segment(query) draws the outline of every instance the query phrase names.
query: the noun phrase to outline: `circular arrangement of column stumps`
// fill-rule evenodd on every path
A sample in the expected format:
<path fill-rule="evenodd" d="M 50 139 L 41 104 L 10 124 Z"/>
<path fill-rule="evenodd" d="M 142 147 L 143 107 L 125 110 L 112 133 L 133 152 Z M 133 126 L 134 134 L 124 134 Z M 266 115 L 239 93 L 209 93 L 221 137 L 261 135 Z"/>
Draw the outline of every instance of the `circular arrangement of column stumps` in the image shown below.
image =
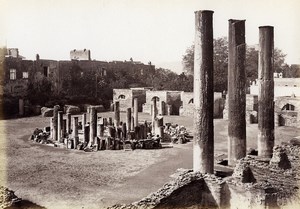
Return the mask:
<path fill-rule="evenodd" d="M 126 122 L 120 121 L 119 102 L 115 102 L 114 122 L 112 117 L 106 118 L 97 116 L 96 108 L 92 106 L 88 108 L 87 113 L 82 114 L 80 123 L 78 115 L 71 117 L 71 114 L 67 113 L 64 119 L 63 111 L 59 111 L 60 107 L 58 105 L 54 106 L 53 116 L 50 120 L 50 126 L 44 128 L 44 130 L 36 128 L 31 137 L 32 140 L 38 143 L 50 145 L 56 147 L 61 147 L 69 149 L 75 149 L 87 151 L 111 150 L 155 149 L 162 147 L 161 143 L 163 140 L 174 143 L 184 143 L 189 141 L 190 137 L 184 127 L 167 123 L 164 127 L 163 118 L 164 117 L 160 116 L 153 117 L 153 122 L 144 121 L 143 123 L 139 123 L 137 119 L 137 113 L 134 113 L 131 117 L 131 108 L 128 108 Z M 89 114 L 89 122 L 87 122 L 87 114 Z"/>

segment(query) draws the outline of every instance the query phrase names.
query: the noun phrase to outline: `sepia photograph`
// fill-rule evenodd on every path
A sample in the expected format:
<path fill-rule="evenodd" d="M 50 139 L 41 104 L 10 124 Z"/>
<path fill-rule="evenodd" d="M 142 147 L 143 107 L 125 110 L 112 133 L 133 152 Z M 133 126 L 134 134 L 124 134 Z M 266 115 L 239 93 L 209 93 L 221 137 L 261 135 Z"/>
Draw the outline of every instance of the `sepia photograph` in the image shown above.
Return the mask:
<path fill-rule="evenodd" d="M 182 209 L 298 209 L 300 205 L 300 0 L 0 0 L 0 209 Z"/>

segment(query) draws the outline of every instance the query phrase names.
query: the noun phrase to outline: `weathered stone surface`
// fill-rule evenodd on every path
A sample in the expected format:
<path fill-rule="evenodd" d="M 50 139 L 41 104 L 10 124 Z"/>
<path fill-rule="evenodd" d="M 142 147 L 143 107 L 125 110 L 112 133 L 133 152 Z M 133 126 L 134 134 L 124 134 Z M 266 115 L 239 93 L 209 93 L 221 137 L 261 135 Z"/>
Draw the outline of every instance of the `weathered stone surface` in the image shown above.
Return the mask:
<path fill-rule="evenodd" d="M 232 166 L 236 164 L 236 161 L 246 156 L 246 122 L 245 118 L 246 106 L 246 82 L 245 63 L 246 55 L 245 32 L 245 20 L 236 20 L 230 19 L 229 22 L 228 54 L 228 121 L 228 164 Z"/>
<path fill-rule="evenodd" d="M 270 166 L 274 168 L 284 169 L 284 170 L 292 168 L 291 167 L 291 163 L 286 153 L 286 150 L 279 146 L 275 146 L 273 150 L 273 155 L 270 162 Z"/>
<path fill-rule="evenodd" d="M 203 173 L 213 173 L 214 165 L 214 142 L 213 119 L 213 103 L 214 105 L 213 96 L 214 96 L 213 89 L 213 11 L 203 11 L 195 11 L 195 42 L 194 73 L 194 128 L 193 151 L 193 167 L 194 171 L 199 171 Z"/>
<path fill-rule="evenodd" d="M 0 208 L 3 209 L 1 208 L 6 208 L 14 206 L 16 203 L 21 201 L 21 199 L 16 196 L 12 190 L 9 190 L 9 189 L 2 186 L 0 186 Z"/>
<path fill-rule="evenodd" d="M 53 117 L 53 108 L 42 107 L 41 109 L 41 113 L 43 117 Z"/>
<path fill-rule="evenodd" d="M 81 112 L 79 107 L 71 105 L 65 105 L 64 109 L 67 114 L 68 114 L 68 113 L 72 115 L 77 114 L 79 114 Z"/>
<path fill-rule="evenodd" d="M 97 112 L 104 112 L 105 110 L 104 106 L 102 105 L 96 105 L 94 106 Z"/>
<path fill-rule="evenodd" d="M 256 180 L 253 174 L 249 165 L 251 164 L 242 160 L 240 160 L 235 167 L 232 177 L 239 179 L 242 183 L 255 183 L 256 181 Z"/>

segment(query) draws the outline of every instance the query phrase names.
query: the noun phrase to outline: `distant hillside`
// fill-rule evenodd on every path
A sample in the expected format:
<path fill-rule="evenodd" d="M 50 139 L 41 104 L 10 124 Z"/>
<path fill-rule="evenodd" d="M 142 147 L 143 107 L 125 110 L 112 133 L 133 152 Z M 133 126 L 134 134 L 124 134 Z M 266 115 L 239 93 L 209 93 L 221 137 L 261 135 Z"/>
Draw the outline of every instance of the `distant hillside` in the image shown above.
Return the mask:
<path fill-rule="evenodd" d="M 178 74 L 181 74 L 183 71 L 183 66 L 181 61 L 176 62 L 176 61 L 172 62 L 165 62 L 155 63 L 155 67 L 157 68 L 161 67 L 160 68 L 168 69 Z"/>

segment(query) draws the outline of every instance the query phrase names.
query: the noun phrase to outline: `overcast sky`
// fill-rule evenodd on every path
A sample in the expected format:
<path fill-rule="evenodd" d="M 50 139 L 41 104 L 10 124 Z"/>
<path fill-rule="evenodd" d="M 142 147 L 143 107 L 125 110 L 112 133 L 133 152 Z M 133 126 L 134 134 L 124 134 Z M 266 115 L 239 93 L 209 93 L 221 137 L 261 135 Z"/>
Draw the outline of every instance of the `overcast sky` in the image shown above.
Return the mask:
<path fill-rule="evenodd" d="M 90 49 L 93 60 L 128 60 L 132 58 L 146 63 L 151 60 L 153 64 L 165 62 L 180 62 L 187 47 L 193 43 L 194 35 L 194 10 L 214 10 L 214 38 L 228 35 L 228 19 L 246 19 L 246 40 L 249 45 L 258 44 L 258 26 L 271 25 L 275 27 L 275 46 L 283 50 L 287 55 L 286 60 L 288 64 L 300 63 L 300 29 L 299 25 L 300 15 L 300 0 L 188 0 L 21 0 L 0 0 L 0 44 L 12 48 L 19 48 L 19 52 L 28 59 L 34 59 L 37 53 L 43 58 L 62 60 L 69 60 L 69 51 L 73 49 Z"/>

